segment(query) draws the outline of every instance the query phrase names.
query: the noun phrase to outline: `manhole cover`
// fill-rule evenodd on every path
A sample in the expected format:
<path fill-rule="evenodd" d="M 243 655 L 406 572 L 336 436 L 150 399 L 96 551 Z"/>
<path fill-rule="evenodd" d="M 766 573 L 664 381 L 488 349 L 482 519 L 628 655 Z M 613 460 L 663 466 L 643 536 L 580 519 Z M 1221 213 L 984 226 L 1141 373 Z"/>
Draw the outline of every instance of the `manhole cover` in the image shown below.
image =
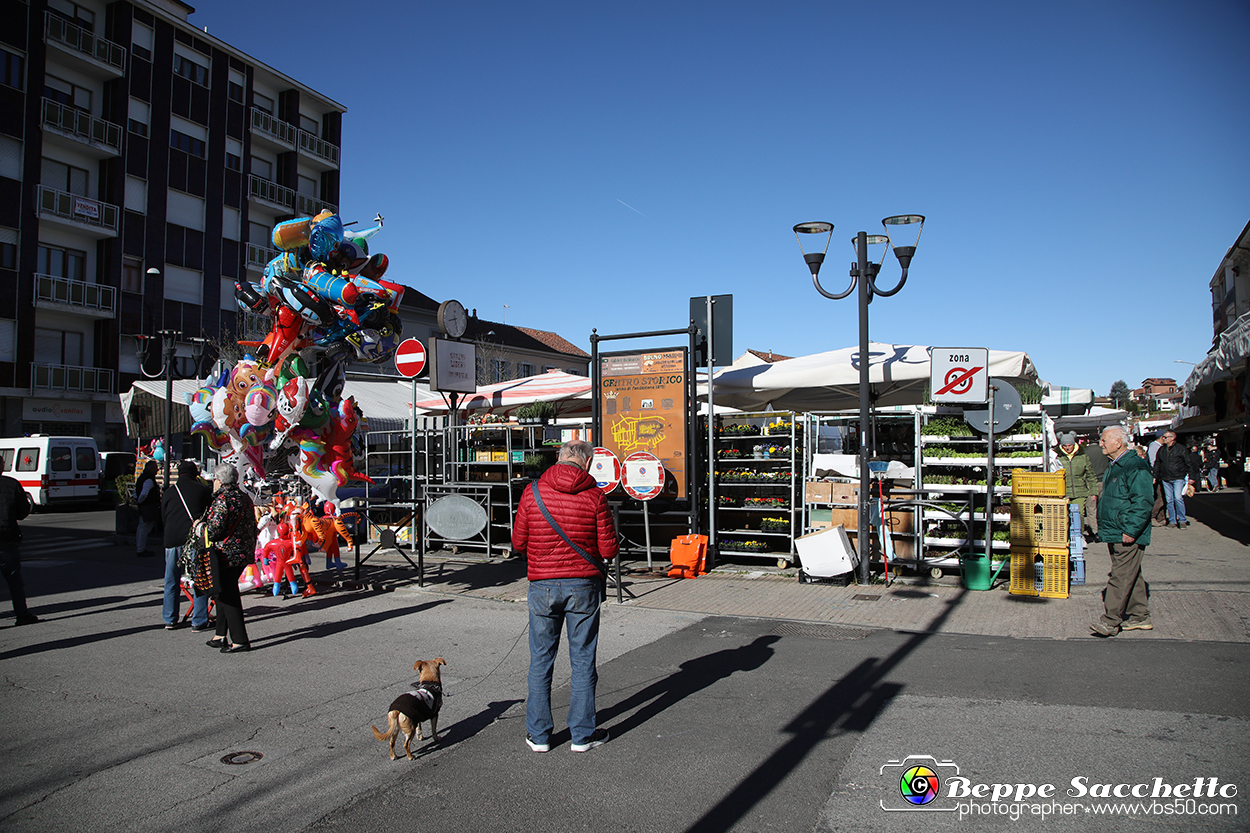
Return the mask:
<path fill-rule="evenodd" d="M 222 764 L 233 765 L 243 765 L 261 760 L 264 757 L 262 753 L 254 751 L 240 751 L 225 755 L 220 759 Z"/>
<path fill-rule="evenodd" d="M 785 623 L 775 626 L 772 632 L 777 635 L 788 636 L 802 636 L 827 639 L 844 640 L 861 639 L 869 635 L 872 631 L 868 629 L 797 623 Z"/>
<path fill-rule="evenodd" d="M 879 600 L 880 596 L 878 595 L 856 594 L 851 598 L 854 600 L 870 601 L 874 601 Z"/>

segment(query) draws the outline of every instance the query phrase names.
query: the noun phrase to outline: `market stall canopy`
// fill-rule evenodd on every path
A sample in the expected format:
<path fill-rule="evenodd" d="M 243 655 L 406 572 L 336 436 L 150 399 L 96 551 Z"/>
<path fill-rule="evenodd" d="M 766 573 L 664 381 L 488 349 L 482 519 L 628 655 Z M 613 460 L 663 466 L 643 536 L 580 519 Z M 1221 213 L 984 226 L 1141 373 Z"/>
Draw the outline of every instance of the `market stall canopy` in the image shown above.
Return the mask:
<path fill-rule="evenodd" d="M 358 405 L 368 421 L 368 431 L 405 430 L 412 399 L 410 381 L 361 381 L 349 379 L 344 389 L 343 397 L 354 396 Z M 127 436 L 138 439 L 148 439 L 165 435 L 165 396 L 166 382 L 162 379 L 135 381 L 130 390 L 119 395 L 126 425 Z M 185 379 L 172 382 L 173 400 L 171 434 L 189 432 L 192 427 L 185 397 L 204 385 L 201 380 Z M 429 395 L 428 384 L 418 383 L 418 397 Z"/>
<path fill-rule="evenodd" d="M 713 384 L 713 403 L 743 410 L 837 411 L 856 409 L 859 404 L 859 372 L 858 346 L 786 360 L 761 366 L 732 369 L 717 375 Z M 924 346 L 871 343 L 869 372 L 873 407 L 922 404 L 929 380 L 931 363 L 929 348 Z M 989 376 L 1013 382 L 1037 382 L 1037 373 L 1030 358 L 1023 352 L 989 350 Z"/>
<path fill-rule="evenodd" d="M 1041 402 L 1042 406 L 1046 413 L 1054 417 L 1085 414 L 1093 405 L 1095 394 L 1094 389 L 1081 389 L 1065 387 L 1051 387 L 1047 393 L 1043 395 Z"/>
<path fill-rule="evenodd" d="M 1057 433 L 1065 431 L 1086 432 L 1100 431 L 1104 428 L 1115 425 L 1125 426 L 1128 417 L 1127 411 L 1095 406 L 1083 414 L 1056 417 L 1053 430 Z"/>
<path fill-rule="evenodd" d="M 1241 316 L 1218 337 L 1218 344 L 1210 351 L 1205 359 L 1196 365 L 1182 386 L 1185 402 L 1195 405 L 1198 399 L 1195 394 L 1200 388 L 1230 377 L 1240 370 L 1245 361 L 1250 355 L 1250 312 Z M 1207 399 L 1214 398 L 1212 393 Z"/>
<path fill-rule="evenodd" d="M 537 402 L 550 402 L 554 404 L 559 417 L 589 415 L 591 411 L 591 378 L 553 370 L 541 374 L 480 387 L 475 394 L 464 394 L 457 407 L 462 411 L 482 411 L 507 415 L 518 407 Z M 416 407 L 432 414 L 448 413 L 449 405 L 440 394 L 434 393 L 430 398 L 417 400 Z"/>

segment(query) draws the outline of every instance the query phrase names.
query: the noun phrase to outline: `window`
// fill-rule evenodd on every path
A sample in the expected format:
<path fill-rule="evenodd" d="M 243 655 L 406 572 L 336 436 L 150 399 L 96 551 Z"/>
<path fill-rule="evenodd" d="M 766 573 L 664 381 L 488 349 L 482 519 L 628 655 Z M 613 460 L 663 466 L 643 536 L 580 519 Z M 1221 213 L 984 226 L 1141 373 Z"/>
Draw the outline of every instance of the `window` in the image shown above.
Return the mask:
<path fill-rule="evenodd" d="M 273 175 L 273 166 L 271 162 L 253 156 L 251 160 L 251 172 L 258 177 L 268 181 L 272 181 Z"/>
<path fill-rule="evenodd" d="M 241 141 L 227 136 L 225 143 L 225 154 L 226 166 L 233 170 L 242 172 L 242 167 L 241 158 L 243 150 Z"/>
<path fill-rule="evenodd" d="M 491 381 L 494 383 L 505 381 L 509 378 L 509 362 L 505 360 L 492 360 L 492 376 Z"/>
<path fill-rule="evenodd" d="M 53 364 L 76 366 L 82 366 L 82 354 L 83 337 L 81 333 L 40 328 L 36 328 L 34 350 L 37 361 Z"/>
<path fill-rule="evenodd" d="M 12 362 L 16 361 L 16 319 L 0 319 L 0 361 Z"/>
<path fill-rule="evenodd" d="M 519 366 L 519 373 L 521 378 L 526 378 L 535 375 L 535 370 L 534 365 L 527 363 L 521 363 Z"/>
<path fill-rule="evenodd" d="M 181 54 L 174 54 L 174 73 L 202 86 L 207 86 L 207 67 L 189 59 Z"/>
<path fill-rule="evenodd" d="M 299 125 L 301 129 L 316 136 L 320 135 L 320 125 L 318 120 L 300 113 L 299 120 Z"/>
<path fill-rule="evenodd" d="M 259 223 L 253 222 L 249 222 L 249 233 L 248 242 L 256 246 L 272 248 L 272 227 Z"/>
<path fill-rule="evenodd" d="M 227 94 L 229 99 L 238 102 L 242 103 L 244 99 L 244 89 L 245 77 L 242 72 L 231 68 L 229 72 Z"/>
<path fill-rule="evenodd" d="M 184 268 L 167 264 L 164 271 L 164 297 L 168 300 L 173 300 L 198 305 L 203 303 L 203 271 Z"/>
<path fill-rule="evenodd" d="M 121 290 L 128 292 L 143 293 L 143 270 L 140 261 L 129 258 L 123 258 L 121 269 Z"/>
<path fill-rule="evenodd" d="M 40 274 L 77 280 L 85 280 L 86 251 L 82 251 L 46 245 L 41 243 L 38 247 L 38 257 L 36 272 Z"/>
<path fill-rule="evenodd" d="M 38 471 L 40 464 L 40 449 L 36 447 L 18 448 L 16 471 L 23 472 Z"/>
<path fill-rule="evenodd" d="M 22 180 L 23 156 L 23 145 L 21 141 L 5 135 L 0 135 L 0 175 L 11 179 Z"/>
<path fill-rule="evenodd" d="M 45 76 L 44 97 L 66 106 L 70 106 L 90 114 L 92 106 L 92 91 L 49 74 Z"/>
<path fill-rule="evenodd" d="M 48 0 L 49 11 L 67 21 L 82 28 L 89 33 L 94 32 L 95 13 L 69 0 Z"/>
<path fill-rule="evenodd" d="M 140 213 L 147 213 L 147 183 L 144 179 L 128 175 L 125 182 L 125 207 Z"/>
<path fill-rule="evenodd" d="M 98 455 L 90 446 L 77 446 L 75 449 L 75 465 L 77 470 L 81 472 L 90 472 L 96 470 Z"/>
<path fill-rule="evenodd" d="M 177 190 L 169 189 L 167 196 L 166 222 L 201 231 L 205 231 L 205 199 Z"/>
<path fill-rule="evenodd" d="M 0 227 L 0 268 L 7 269 L 16 269 L 18 236 L 17 230 L 12 228 Z"/>
<path fill-rule="evenodd" d="M 67 446 L 50 446 L 49 450 L 50 464 L 51 471 L 72 471 L 73 459 L 71 448 Z"/>
<path fill-rule="evenodd" d="M 271 98 L 259 92 L 253 91 L 253 106 L 258 109 L 273 116 L 274 110 L 274 100 Z"/>
<path fill-rule="evenodd" d="M 206 158 L 206 144 L 203 140 L 195 138 L 179 131 L 171 128 L 171 135 L 170 144 L 172 148 L 186 152 L 190 155 L 202 158 Z"/>
<path fill-rule="evenodd" d="M 87 170 L 78 168 L 53 160 L 45 158 L 42 162 L 42 174 L 41 181 L 45 186 L 68 192 L 80 196 L 89 196 L 88 191 L 89 174 Z"/>
<path fill-rule="evenodd" d="M 0 83 L 19 89 L 23 89 L 24 65 L 24 57 L 4 49 L 0 49 Z"/>
<path fill-rule="evenodd" d="M 149 61 L 151 60 L 154 41 L 154 33 L 152 28 L 135 20 L 132 26 L 132 38 L 131 51 L 137 56 Z"/>
<path fill-rule="evenodd" d="M 241 223 L 241 213 L 239 209 L 228 206 L 223 206 L 222 219 L 223 217 L 222 232 L 223 238 L 236 241 L 240 239 Z"/>
<path fill-rule="evenodd" d="M 149 136 L 150 110 L 150 104 L 132 97 L 129 101 L 128 124 L 128 131 L 144 137 Z"/>
<path fill-rule="evenodd" d="M 318 184 L 316 179 L 299 174 L 296 179 L 298 184 L 297 191 L 299 194 L 316 199 L 318 196 Z"/>

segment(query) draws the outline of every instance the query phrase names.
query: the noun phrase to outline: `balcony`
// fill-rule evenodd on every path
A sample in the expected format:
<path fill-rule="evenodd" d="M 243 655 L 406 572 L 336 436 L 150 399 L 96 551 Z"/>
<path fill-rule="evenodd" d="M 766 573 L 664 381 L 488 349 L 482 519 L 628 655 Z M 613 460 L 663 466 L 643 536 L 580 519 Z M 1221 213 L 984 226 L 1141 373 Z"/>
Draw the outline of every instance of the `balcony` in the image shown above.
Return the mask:
<path fill-rule="evenodd" d="M 280 254 L 278 250 L 250 243 L 246 243 L 246 267 L 255 271 L 262 272 L 268 263 Z"/>
<path fill-rule="evenodd" d="M 339 166 L 339 147 L 307 131 L 299 130 L 298 135 L 299 148 L 301 152 L 325 163 L 325 167 L 336 170 Z"/>
<path fill-rule="evenodd" d="M 337 213 L 337 206 L 332 205 L 319 199 L 298 193 L 296 195 L 296 214 L 300 216 L 314 216 L 324 209 L 328 210 L 332 213 Z"/>
<path fill-rule="evenodd" d="M 55 364 L 31 363 L 31 390 L 50 390 L 79 391 L 91 393 L 113 393 L 113 370 Z"/>
<path fill-rule="evenodd" d="M 124 75 L 126 49 L 118 44 L 95 35 L 51 12 L 45 12 L 44 38 L 48 45 L 57 49 L 71 64 L 95 77 L 107 78 L 120 78 Z"/>
<path fill-rule="evenodd" d="M 35 303 L 36 307 L 65 311 L 97 318 L 106 319 L 115 317 L 116 309 L 116 291 L 114 287 L 96 284 L 78 280 L 48 275 L 36 274 L 34 278 Z"/>
<path fill-rule="evenodd" d="M 49 220 L 100 239 L 118 236 L 119 210 L 117 206 L 41 185 L 37 186 L 38 214 L 41 219 Z"/>
<path fill-rule="evenodd" d="M 260 109 L 253 107 L 251 111 L 251 127 L 253 138 L 265 140 L 263 143 L 284 151 L 290 151 L 295 149 L 297 128 L 290 124 Z"/>
<path fill-rule="evenodd" d="M 249 175 L 249 198 L 265 203 L 274 208 L 290 213 L 295 212 L 296 196 L 295 191 L 254 175 Z"/>
<path fill-rule="evenodd" d="M 272 322 L 269 317 L 240 311 L 239 315 L 237 336 L 240 341 L 263 341 L 272 328 Z"/>
<path fill-rule="evenodd" d="M 119 125 L 91 116 L 88 112 L 47 99 L 42 99 L 42 128 L 50 137 L 59 137 L 69 140 L 75 149 L 83 151 L 85 145 L 90 155 L 98 159 L 119 156 L 121 148 L 122 129 Z"/>

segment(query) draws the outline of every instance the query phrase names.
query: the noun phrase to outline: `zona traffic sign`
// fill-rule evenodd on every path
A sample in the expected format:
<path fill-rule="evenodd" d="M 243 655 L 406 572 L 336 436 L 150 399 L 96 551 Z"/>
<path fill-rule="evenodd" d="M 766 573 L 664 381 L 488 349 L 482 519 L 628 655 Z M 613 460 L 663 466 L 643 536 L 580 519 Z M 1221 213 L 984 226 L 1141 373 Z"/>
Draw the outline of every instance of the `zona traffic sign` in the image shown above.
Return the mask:
<path fill-rule="evenodd" d="M 409 378 L 417 376 L 425 368 L 426 360 L 426 350 L 420 341 L 414 338 L 410 338 L 401 343 L 395 352 L 395 362 L 397 371 L 402 375 Z"/>

